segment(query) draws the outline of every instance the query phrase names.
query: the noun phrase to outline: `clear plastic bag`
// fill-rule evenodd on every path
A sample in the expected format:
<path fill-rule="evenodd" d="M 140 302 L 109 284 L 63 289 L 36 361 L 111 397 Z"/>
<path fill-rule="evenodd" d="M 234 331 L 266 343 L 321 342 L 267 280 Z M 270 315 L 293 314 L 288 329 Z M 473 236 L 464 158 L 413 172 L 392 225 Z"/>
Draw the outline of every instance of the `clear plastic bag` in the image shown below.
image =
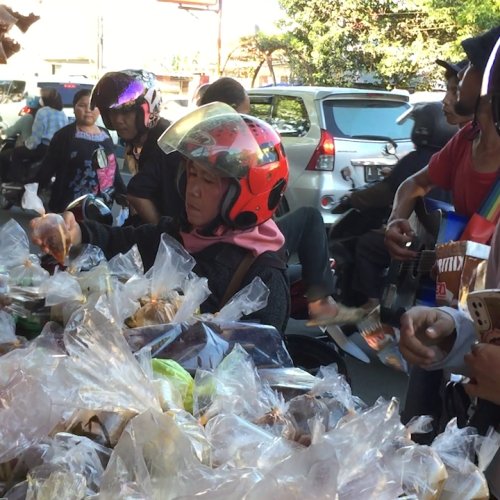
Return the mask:
<path fill-rule="evenodd" d="M 64 220 L 61 215 L 50 213 L 34 219 L 31 221 L 31 238 L 41 247 L 43 251 L 52 255 L 60 265 L 64 265 L 71 245 L 71 237 L 66 227 Z"/>
<path fill-rule="evenodd" d="M 185 324 L 178 324 L 160 325 L 124 330 L 124 336 L 134 352 L 147 345 L 151 350 L 153 357 L 175 360 L 193 374 L 197 368 L 212 369 L 219 365 L 224 358 L 236 344 L 240 344 L 251 356 L 257 367 L 292 367 L 293 363 L 285 347 L 281 336 L 274 327 L 259 324 L 234 322 L 226 323 L 212 323 L 198 322 L 193 325 Z"/>
<path fill-rule="evenodd" d="M 15 321 L 12 315 L 0 309 L 0 344 L 13 343 L 18 343 L 18 340 L 15 334 Z"/>
<path fill-rule="evenodd" d="M 82 408 L 113 412 L 128 411 L 139 413 L 151 408 L 159 409 L 160 406 L 150 382 L 135 359 L 118 326 L 108 320 L 98 312 L 81 309 L 74 313 L 64 331 L 64 343 L 67 351 L 71 358 L 71 374 L 78 382 L 78 396 Z"/>
<path fill-rule="evenodd" d="M 120 281 L 125 282 L 134 277 L 142 277 L 144 274 L 144 266 L 137 245 L 133 245 L 131 249 L 124 254 L 120 253 L 111 258 L 108 263 L 111 274 L 119 279 Z"/>
<path fill-rule="evenodd" d="M 477 443 L 480 438 L 472 427 L 458 428 L 456 419 L 452 419 L 447 425 L 445 431 L 435 438 L 431 446 L 438 454 L 447 468 L 448 476 L 440 498 L 444 500 L 451 500 L 457 498 L 465 500 L 472 499 L 476 500 L 489 498 L 489 490 L 485 476 L 474 463 Z"/>
<path fill-rule="evenodd" d="M 99 498 L 104 500 L 122 498 L 172 499 L 178 496 L 176 492 L 182 489 L 185 477 L 189 472 L 207 468 L 201 464 L 189 439 L 171 415 L 150 410 L 133 418 L 129 423 L 112 453 L 110 460 L 101 480 L 101 489 Z"/>
<path fill-rule="evenodd" d="M 71 249 L 68 259 L 67 271 L 74 274 L 84 271 L 89 271 L 101 263 L 106 262 L 106 258 L 102 249 L 96 246 L 88 244 L 84 244 Z"/>
<path fill-rule="evenodd" d="M 48 278 L 49 273 L 40 266 L 40 259 L 35 255 L 30 254 L 30 249 L 28 237 L 23 228 L 13 218 L 0 228 L 0 267 L 8 272 L 9 276 L 9 280 L 11 284 L 21 286 L 39 286 L 44 280 Z"/>

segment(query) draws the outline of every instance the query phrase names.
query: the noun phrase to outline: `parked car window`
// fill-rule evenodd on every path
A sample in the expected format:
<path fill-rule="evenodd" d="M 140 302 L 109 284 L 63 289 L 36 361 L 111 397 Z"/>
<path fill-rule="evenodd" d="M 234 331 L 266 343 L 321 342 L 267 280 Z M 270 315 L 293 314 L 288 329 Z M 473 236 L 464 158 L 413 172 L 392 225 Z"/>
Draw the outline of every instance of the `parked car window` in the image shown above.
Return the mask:
<path fill-rule="evenodd" d="M 0 80 L 0 103 L 13 102 L 19 102 L 23 99 L 26 83 L 25 81 L 17 80 Z"/>
<path fill-rule="evenodd" d="M 310 127 L 310 122 L 304 102 L 300 97 L 288 96 L 275 96 L 274 101 L 272 96 L 259 96 L 251 95 L 251 114 L 270 123 L 282 136 L 291 137 L 302 137 L 307 133 Z"/>
<path fill-rule="evenodd" d="M 325 117 L 325 122 L 329 131 L 336 137 L 367 139 L 374 138 L 374 130 L 380 138 L 386 137 L 395 140 L 410 138 L 413 121 L 409 120 L 402 124 L 397 124 L 396 120 L 405 110 L 409 108 L 409 104 L 404 102 L 369 99 L 361 99 L 337 100 L 332 99 L 324 101 L 323 106 Z"/>
<path fill-rule="evenodd" d="M 277 96 L 275 106 L 273 112 L 272 125 L 275 126 L 279 133 L 284 136 L 291 137 L 301 137 L 307 133 L 310 127 L 310 122 L 302 99 L 298 97 L 284 96 Z"/>

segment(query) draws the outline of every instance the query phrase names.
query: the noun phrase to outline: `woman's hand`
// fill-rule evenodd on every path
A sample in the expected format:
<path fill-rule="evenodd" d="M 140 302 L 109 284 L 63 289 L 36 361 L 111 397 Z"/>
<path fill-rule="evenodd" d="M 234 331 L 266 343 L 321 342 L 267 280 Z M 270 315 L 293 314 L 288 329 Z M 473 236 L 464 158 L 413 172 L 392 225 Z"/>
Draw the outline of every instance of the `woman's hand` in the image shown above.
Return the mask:
<path fill-rule="evenodd" d="M 411 309 L 404 314 L 401 319 L 400 337 L 399 346 L 401 353 L 410 364 L 415 364 L 424 367 L 436 361 L 436 351 L 431 346 L 438 346 L 442 349 L 449 350 L 451 347 L 450 343 L 454 341 L 453 333 L 455 329 L 455 324 L 452 317 L 438 308 L 417 306 Z"/>
<path fill-rule="evenodd" d="M 500 404 L 500 346 L 492 344 L 480 343 L 473 345 L 471 352 L 464 357 L 465 362 L 469 370 L 472 382 L 464 386 L 465 390 L 470 397 L 478 397 L 492 402 L 496 404 Z"/>
<path fill-rule="evenodd" d="M 80 228 L 72 212 L 63 212 L 62 217 L 56 214 L 50 214 L 32 219 L 29 224 L 30 232 L 30 237 L 33 243 L 39 246 L 43 252 L 53 255 L 58 261 L 62 262 L 70 246 L 81 244 L 82 237 Z"/>
<path fill-rule="evenodd" d="M 388 223 L 385 233 L 385 245 L 392 258 L 403 261 L 416 258 L 418 253 L 408 248 L 412 241 L 414 236 L 414 232 L 408 220 L 404 219 L 395 219 Z"/>

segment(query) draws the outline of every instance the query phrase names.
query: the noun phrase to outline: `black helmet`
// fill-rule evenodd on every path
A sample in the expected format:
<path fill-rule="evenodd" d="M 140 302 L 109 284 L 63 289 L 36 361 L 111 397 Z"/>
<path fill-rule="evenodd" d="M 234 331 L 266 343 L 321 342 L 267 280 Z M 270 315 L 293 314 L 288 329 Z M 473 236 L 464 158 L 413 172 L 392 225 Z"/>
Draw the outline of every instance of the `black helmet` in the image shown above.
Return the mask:
<path fill-rule="evenodd" d="M 412 111 L 411 115 L 414 120 L 414 125 L 412 129 L 411 136 L 412 142 L 417 146 L 424 146 L 439 150 L 445 145 L 458 130 L 457 126 L 448 124 L 442 110 L 442 106 L 440 102 L 417 103 Z"/>
<path fill-rule="evenodd" d="M 107 129 L 114 130 L 109 115 L 109 109 L 124 110 L 134 109 L 138 111 L 136 125 L 140 135 L 157 124 L 160 116 L 161 96 L 159 91 L 156 87 L 156 79 L 152 73 L 140 70 L 125 70 L 116 72 L 108 72 L 98 81 L 92 92 L 91 101 L 91 108 L 98 107 Z"/>
<path fill-rule="evenodd" d="M 75 219 L 79 222 L 86 220 L 90 220 L 99 222 L 108 225 L 113 225 L 113 216 L 111 210 L 102 199 L 92 194 L 87 194 L 82 196 L 81 196 L 74 200 L 67 206 L 66 210 L 71 212 L 75 215 Z"/>

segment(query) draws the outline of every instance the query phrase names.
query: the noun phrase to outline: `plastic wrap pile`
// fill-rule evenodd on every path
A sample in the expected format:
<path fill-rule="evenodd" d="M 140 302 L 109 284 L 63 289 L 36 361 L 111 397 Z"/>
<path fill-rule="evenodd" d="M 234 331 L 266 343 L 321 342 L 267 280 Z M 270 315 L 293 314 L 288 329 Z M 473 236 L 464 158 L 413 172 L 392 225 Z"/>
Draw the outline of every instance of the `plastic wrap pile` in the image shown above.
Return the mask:
<path fill-rule="evenodd" d="M 397 400 L 379 400 L 370 408 L 352 394 L 349 385 L 333 366 L 323 367 L 316 377 L 293 366 L 279 334 L 272 327 L 238 322 L 237 318 L 265 304 L 267 289 L 257 282 L 237 295 L 217 316 L 201 316 L 196 313 L 209 292 L 204 280 L 192 275 L 192 260 L 177 244 L 164 237 L 154 268 L 144 275 L 136 248 L 106 263 L 95 248 L 88 248 L 73 259 L 69 268 L 50 277 L 33 272 L 20 280 L 19 269 L 38 269 L 38 263 L 27 252 L 1 261 L 5 289 L 14 288 L 16 293 L 36 286 L 59 321 L 48 322 L 38 337 L 26 342 L 15 336 L 13 314 L 20 314 L 20 309 L 9 306 L 0 313 L 0 341 L 6 353 L 0 357 L 0 493 L 7 499 L 233 499 L 394 499 L 399 497 L 425 499 L 488 499 L 488 489 L 482 472 L 498 448 L 497 435 L 479 436 L 470 428 L 458 429 L 453 420 L 431 446 L 416 445 L 410 434 L 425 431 L 430 419 L 423 417 L 404 427 L 400 421 Z M 162 311 L 174 304 L 171 324 L 155 324 L 156 308 L 151 306 L 141 319 L 138 313 L 147 304 L 159 304 Z M 19 235 L 19 228 L 12 222 L 0 229 L 0 256 L 8 235 Z M 142 326 L 127 329 L 127 321 L 134 317 Z M 17 243 L 26 250 L 22 236 Z"/>

